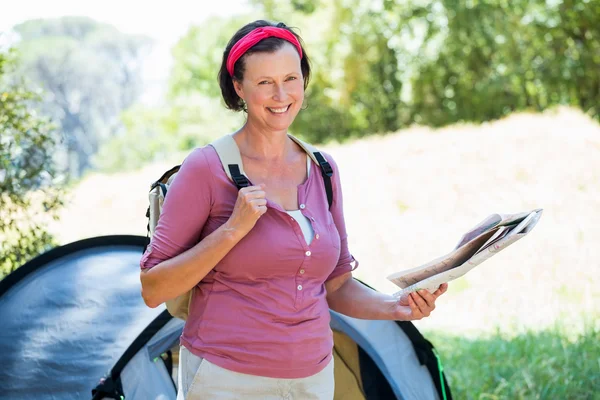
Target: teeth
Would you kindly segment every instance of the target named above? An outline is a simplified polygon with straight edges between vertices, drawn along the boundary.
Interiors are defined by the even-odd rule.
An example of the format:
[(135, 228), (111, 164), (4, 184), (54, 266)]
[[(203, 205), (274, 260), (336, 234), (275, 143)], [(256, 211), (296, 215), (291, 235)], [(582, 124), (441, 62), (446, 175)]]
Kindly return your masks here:
[(287, 107), (281, 108), (267, 108), (271, 111), (275, 113), (283, 113), (287, 111), (289, 107), (288, 105)]

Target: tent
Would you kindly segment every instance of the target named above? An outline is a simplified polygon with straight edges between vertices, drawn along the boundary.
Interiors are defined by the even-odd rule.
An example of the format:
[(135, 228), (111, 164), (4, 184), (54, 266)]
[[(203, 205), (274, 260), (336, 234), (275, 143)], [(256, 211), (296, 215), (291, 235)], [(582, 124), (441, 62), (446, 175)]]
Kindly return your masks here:
[[(0, 352), (3, 361), (0, 370), (0, 399), (83, 399), (87, 398), (172, 399), (176, 398), (177, 348), (184, 321), (170, 317), (163, 306), (153, 309), (147, 308), (140, 297), (139, 262), (147, 238), (138, 236), (104, 236), (82, 240), (53, 249), (27, 263), (0, 281)], [(432, 346), (410, 322), (358, 320), (330, 311), (334, 342), (336, 399), (451, 399), (450, 390)]]

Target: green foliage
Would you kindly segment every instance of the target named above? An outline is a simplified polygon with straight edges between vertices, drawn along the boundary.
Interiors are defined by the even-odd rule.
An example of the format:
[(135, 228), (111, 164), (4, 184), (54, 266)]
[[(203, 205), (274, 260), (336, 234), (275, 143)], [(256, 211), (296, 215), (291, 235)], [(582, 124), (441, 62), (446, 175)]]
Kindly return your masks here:
[(228, 19), (215, 17), (198, 26), (192, 27), (179, 41), (173, 49), (174, 66), (171, 72), (170, 83), (170, 97), (175, 97), (198, 92), (210, 97), (218, 98), (221, 94), (217, 78), (225, 47), (233, 33), (247, 22), (247, 18), (232, 18)]
[[(323, 44), (327, 49), (324, 57), (317, 55), (318, 64), (318, 76), (307, 93), (306, 99), (309, 109), (299, 115), (292, 128), (308, 140), (319, 143), (332, 139), (342, 140), (352, 137), (361, 137), (369, 134), (394, 131), (400, 127), (399, 115), (401, 83), (398, 72), (398, 61), (396, 53), (389, 45), (393, 31), (386, 16), (373, 10), (357, 0), (351, 0), (343, 5), (337, 4), (326, 35), (327, 39)], [(340, 35), (340, 31), (348, 34)]]
[[(306, 31), (317, 30), (324, 40), (308, 40), (308, 45), (320, 75), (307, 95), (309, 111), (299, 116), (294, 128), (315, 141), (330, 137), (343, 138), (396, 130), (401, 127), (415, 123), (438, 126), (464, 121), (480, 122), (501, 117), (513, 111), (524, 110), (540, 111), (559, 104), (575, 106), (600, 119), (600, 2), (571, 0), (558, 1), (452, 0), (412, 0), (400, 2), (388, 0), (365, 2), (354, 0), (321, 0), (306, 2), (315, 8), (301, 21)], [(293, 2), (284, 4), (266, 0), (254, 0), (255, 4), (271, 17), (294, 21), (299, 19), (298, 14), (307, 14)]]
[(31, 82), (44, 90), (43, 112), (57, 122), (64, 137), (72, 176), (79, 176), (91, 166), (91, 159), (102, 141), (116, 134), (122, 127), (119, 119), (120, 113), (134, 103), (141, 91), (141, 67), (143, 58), (151, 43), (147, 37), (123, 34), (111, 26), (83, 17), (64, 17), (62, 18), (27, 21), (14, 27), (21, 39), (17, 45), (22, 55), (20, 70)]
[(200, 26), (192, 27), (173, 49), (174, 65), (170, 75), (168, 95), (163, 105), (148, 107), (138, 105), (122, 113), (121, 118), (125, 129), (104, 142), (94, 160), (94, 164), (102, 170), (111, 172), (126, 169), (134, 169), (146, 162), (164, 159), (174, 152), (183, 151), (206, 144), (225, 133), (238, 129), (244, 123), (244, 115), (231, 112), (225, 109), (222, 103), (217, 77), (224, 49), (231, 35), (246, 22), (247, 18), (231, 19), (213, 18)]
[(59, 142), (57, 135), (47, 119), (38, 116), (33, 106), (39, 103), (40, 96), (24, 88), (20, 83), (9, 80), (6, 76), (12, 73), (16, 63), (14, 50), (7, 53), (0, 53), (0, 112), (0, 198), (0, 278), (11, 272), (29, 259), (56, 244), (54, 239), (43, 226), (44, 218), (56, 218), (58, 209), (62, 206), (63, 191), (60, 184), (62, 176), (56, 168), (52, 158), (58, 148)]
[(600, 358), (600, 330), (590, 327), (580, 335), (568, 334), (564, 328), (557, 327), (541, 332), (529, 332), (510, 338), (497, 334), (488, 338), (471, 339), (428, 331), (425, 335), (433, 342), (441, 356), (446, 376), (450, 381), (453, 397), (459, 399), (591, 399), (597, 399), (600, 392), (600, 376), (597, 372)]
[(233, 33), (247, 22), (264, 17), (295, 27), (303, 38), (312, 63), (312, 78), (306, 94), (304, 107), (291, 127), (293, 133), (313, 143), (322, 143), (332, 140), (342, 141), (375, 133), (392, 132), (415, 123), (426, 125), (441, 126), (461, 121), (481, 122), (501, 117), (513, 111), (528, 110), (539, 111), (561, 104), (575, 106), (600, 119), (600, 1), (494, 0), (409, 0), (401, 2), (386, 0), (364, 2), (359, 0), (251, 0), (257, 14), (226, 19), (217, 18), (190, 29), (175, 47), (168, 102), (163, 110), (155, 111), (169, 121), (169, 129), (156, 130), (163, 125), (147, 112), (145, 118), (137, 118), (130, 138), (115, 138), (112, 148), (151, 140), (143, 151), (155, 158), (162, 150), (204, 143), (197, 136), (217, 136), (236, 128), (235, 123), (243, 123), (242, 118), (223, 111), (217, 75), (225, 45)]
[(243, 115), (229, 112), (218, 102), (200, 95), (182, 96), (171, 99), (165, 107), (149, 107), (137, 106), (130, 109), (122, 114), (122, 119), (125, 129), (103, 143), (98, 153), (94, 158), (94, 164), (100, 169), (106, 172), (116, 172), (126, 170), (133, 170), (148, 162), (163, 160), (169, 158), (173, 153), (186, 151), (192, 148), (205, 145), (227, 132), (232, 132), (243, 124)]
[(412, 114), (408, 122), (413, 121), (438, 126), (465, 120), (478, 122), (498, 118), (517, 110), (540, 111), (557, 104), (577, 106), (591, 115), (600, 116), (598, 105), (600, 94), (600, 2), (570, 0), (560, 1), (530, 0), (512, 1), (498, 0), (484, 1), (460, 1), (442, 0), (428, 3), (415, 1), (393, 8), (407, 22), (404, 26), (405, 34), (415, 33), (419, 27), (422, 31), (422, 44), (411, 60), (416, 70), (410, 80), (412, 91)]

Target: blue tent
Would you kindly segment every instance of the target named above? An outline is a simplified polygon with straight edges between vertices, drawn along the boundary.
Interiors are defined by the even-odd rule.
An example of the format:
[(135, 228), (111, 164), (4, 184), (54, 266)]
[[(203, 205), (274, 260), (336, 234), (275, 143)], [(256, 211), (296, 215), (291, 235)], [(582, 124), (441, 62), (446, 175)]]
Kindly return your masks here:
[[(148, 399), (176, 399), (177, 365), (172, 360), (177, 358), (178, 340), (185, 322), (171, 317), (163, 306), (153, 309), (147, 308), (140, 297), (139, 262), (147, 238), (138, 236), (104, 236), (79, 241), (50, 250), (24, 265), (0, 282), (0, 352), (3, 356), (3, 364), (0, 370), (0, 399), (26, 400), (103, 398)], [(450, 391), (430, 344), (411, 323), (405, 322), (357, 320), (331, 311), (331, 325), (335, 340), (336, 399), (451, 399)]]

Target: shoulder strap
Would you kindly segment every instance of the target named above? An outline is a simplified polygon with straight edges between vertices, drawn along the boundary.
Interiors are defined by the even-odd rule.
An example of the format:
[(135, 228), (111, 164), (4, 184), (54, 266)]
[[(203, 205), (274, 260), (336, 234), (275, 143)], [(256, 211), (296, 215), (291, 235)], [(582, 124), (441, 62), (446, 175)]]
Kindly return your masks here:
[(217, 152), (224, 169), (228, 177), (234, 182), (238, 189), (249, 186), (249, 181), (247, 178), (243, 169), (243, 165), (239, 149), (232, 135), (228, 134), (216, 140), (210, 144)]
[[(228, 134), (216, 140), (210, 144), (217, 152), (227, 176), (234, 182), (239, 189), (249, 186), (249, 182), (243, 169), (243, 165), (239, 149), (232, 135)], [(321, 152), (311, 145), (300, 140), (291, 135), (287, 135), (298, 144), (321, 169), (327, 196), (329, 208), (331, 207), (333, 199), (333, 193), (331, 179), (333, 174), (333, 170), (330, 164), (322, 154)]]
[(331, 207), (333, 199), (333, 192), (332, 187), (331, 178), (333, 174), (333, 170), (330, 164), (326, 159), (321, 152), (317, 150), (314, 146), (300, 140), (291, 135), (287, 135), (306, 152), (316, 164), (320, 166), (323, 178), (327, 196), (328, 202), (329, 207)]

